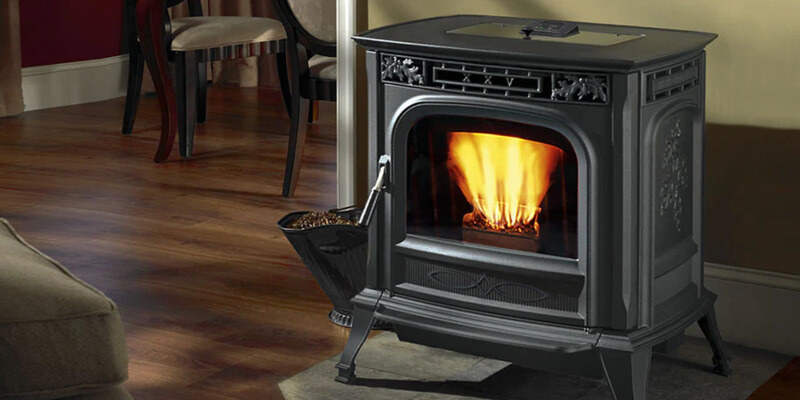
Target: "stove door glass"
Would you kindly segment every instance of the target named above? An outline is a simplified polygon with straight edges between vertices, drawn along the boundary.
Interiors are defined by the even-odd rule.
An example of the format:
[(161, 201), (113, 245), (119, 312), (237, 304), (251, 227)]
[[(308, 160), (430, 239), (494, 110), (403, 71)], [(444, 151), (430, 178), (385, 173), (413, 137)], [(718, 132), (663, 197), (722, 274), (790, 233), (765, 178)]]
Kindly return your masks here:
[(574, 150), (563, 135), (548, 128), (486, 118), (436, 115), (424, 118), (415, 124), (410, 133), (407, 148), (407, 194), (406, 209), (408, 233), (461, 241), (482, 245), (577, 259), (577, 208), (578, 166)]

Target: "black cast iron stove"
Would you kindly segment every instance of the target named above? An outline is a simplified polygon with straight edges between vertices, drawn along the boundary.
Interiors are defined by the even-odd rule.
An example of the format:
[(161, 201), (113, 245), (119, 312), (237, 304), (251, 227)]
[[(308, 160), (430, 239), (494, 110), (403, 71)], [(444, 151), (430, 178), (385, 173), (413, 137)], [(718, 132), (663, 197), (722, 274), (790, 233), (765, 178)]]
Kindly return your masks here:
[(410, 22), (369, 31), (353, 38), (367, 50), (371, 178), (380, 180), (375, 190), (383, 193), (370, 224), (367, 288), (354, 298), (354, 326), (339, 365), (341, 382), (353, 380), (355, 357), (376, 318), (393, 323), (401, 340), (499, 359), (534, 368), (606, 377), (617, 399), (644, 399), (651, 353), (678, 345), (686, 328), (697, 321), (711, 344), (715, 371), (726, 376), (731, 370), (713, 314), (714, 295), (703, 287), (703, 179), (705, 46), (717, 37), (711, 33), (483, 16), (454, 16)]

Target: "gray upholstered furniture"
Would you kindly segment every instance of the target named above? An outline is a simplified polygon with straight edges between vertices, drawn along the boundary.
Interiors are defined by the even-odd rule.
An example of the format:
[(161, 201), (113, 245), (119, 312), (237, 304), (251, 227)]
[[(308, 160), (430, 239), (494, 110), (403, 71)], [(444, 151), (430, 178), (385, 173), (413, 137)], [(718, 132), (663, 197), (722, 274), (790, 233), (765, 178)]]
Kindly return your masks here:
[(40, 399), (101, 400), (132, 399), (121, 385), (127, 378), (127, 352), (122, 323), (115, 304), (100, 292), (73, 276), (60, 264), (32, 247), (16, 234), (7, 221), (0, 219), (0, 399)]

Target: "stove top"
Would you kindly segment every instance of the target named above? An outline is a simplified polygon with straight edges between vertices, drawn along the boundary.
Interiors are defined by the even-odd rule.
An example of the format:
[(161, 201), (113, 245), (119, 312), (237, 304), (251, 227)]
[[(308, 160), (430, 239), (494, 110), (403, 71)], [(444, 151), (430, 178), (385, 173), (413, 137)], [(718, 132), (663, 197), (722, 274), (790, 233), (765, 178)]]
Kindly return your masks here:
[(382, 50), (429, 53), (433, 51), (444, 56), (481, 61), (501, 57), (505, 61), (522, 65), (534, 63), (542, 65), (555, 64), (562, 66), (577, 65), (619, 71), (633, 70), (662, 61), (668, 58), (699, 51), (716, 38), (717, 34), (700, 32), (551, 20), (468, 15), (460, 15), (427, 19), (379, 28), (354, 36), (354, 40), (366, 47)]

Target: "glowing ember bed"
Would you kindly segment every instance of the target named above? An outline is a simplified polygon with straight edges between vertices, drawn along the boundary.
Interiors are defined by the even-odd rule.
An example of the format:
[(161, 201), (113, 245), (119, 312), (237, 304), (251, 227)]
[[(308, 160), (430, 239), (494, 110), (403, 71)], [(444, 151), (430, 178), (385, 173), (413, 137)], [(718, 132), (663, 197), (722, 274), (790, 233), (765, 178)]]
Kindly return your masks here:
[(713, 313), (714, 295), (703, 287), (702, 224), (705, 46), (717, 36), (705, 33), (578, 23), (475, 16), (457, 16), (418, 21), (374, 30), (354, 38), (368, 49), (371, 178), (384, 177), (383, 193), (369, 228), (367, 288), (354, 298), (354, 327), (338, 367), (340, 382), (352, 381), (355, 356), (376, 317), (393, 323), (400, 339), (509, 361), (529, 367), (607, 377), (617, 399), (643, 399), (651, 352), (677, 346), (687, 326), (699, 321), (712, 346), (716, 373), (731, 373)]

